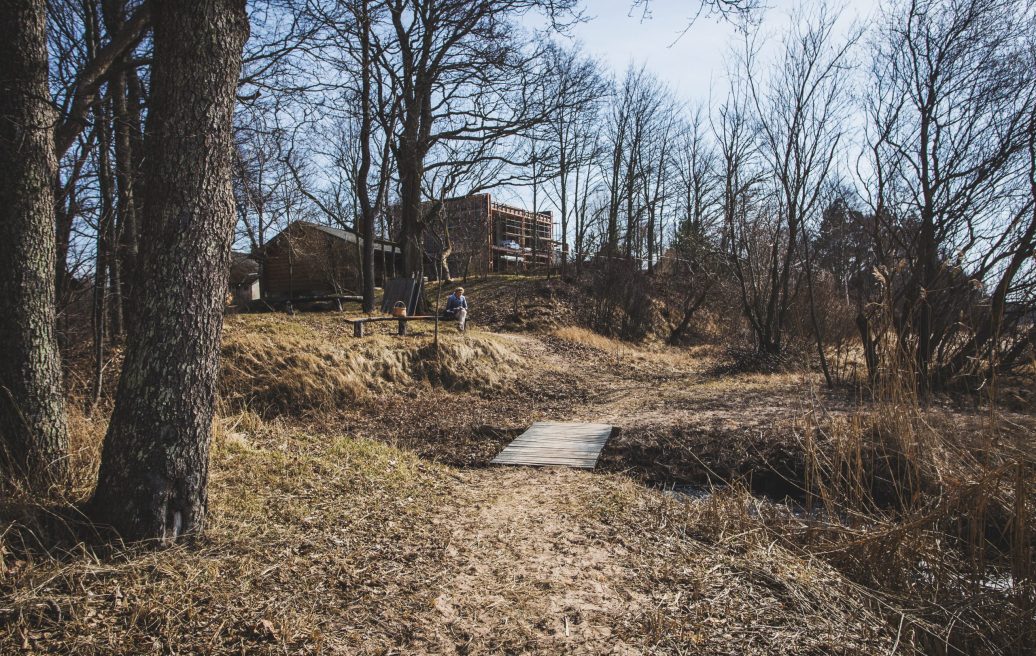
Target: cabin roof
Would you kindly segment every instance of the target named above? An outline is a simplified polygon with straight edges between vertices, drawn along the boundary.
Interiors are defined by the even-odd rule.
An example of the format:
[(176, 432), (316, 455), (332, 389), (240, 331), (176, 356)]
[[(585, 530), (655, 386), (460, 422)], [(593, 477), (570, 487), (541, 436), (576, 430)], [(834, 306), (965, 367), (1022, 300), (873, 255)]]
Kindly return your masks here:
[[(355, 230), (338, 228), (321, 224), (306, 221), (299, 220), (291, 222), (288, 226), (266, 244), (269, 246), (277, 241), (290, 230), (296, 227), (306, 229), (314, 229), (339, 239), (352, 243), (357, 243), (362, 239)], [(393, 242), (375, 237), (374, 241), (375, 247), (380, 250), (388, 250), (394, 253), (401, 252), (398, 246)]]

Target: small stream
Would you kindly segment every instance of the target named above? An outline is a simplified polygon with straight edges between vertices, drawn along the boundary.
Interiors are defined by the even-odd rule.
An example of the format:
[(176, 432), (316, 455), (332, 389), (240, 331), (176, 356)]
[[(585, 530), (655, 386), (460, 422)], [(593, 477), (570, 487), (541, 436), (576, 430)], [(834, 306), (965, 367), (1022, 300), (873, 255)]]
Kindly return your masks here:
[[(765, 507), (772, 518), (773, 513), (786, 513), (786, 518), (826, 525), (835, 524), (846, 528), (865, 529), (857, 522), (854, 526), (846, 514), (831, 512), (821, 506), (808, 510), (803, 503), (789, 497), (779, 500), (757, 494), (752, 496), (752, 502), (747, 509), (749, 516), (763, 518)], [(654, 486), (666, 495), (690, 503), (702, 503), (730, 488), (726, 486), (707, 486), (675, 483)], [(1010, 593), (1014, 587), (1014, 581), (1010, 572), (990, 565), (987, 575), (978, 581), (978, 586), (985, 591), (1002, 594)], [(936, 580), (930, 563), (923, 560), (915, 564), (914, 572), (919, 578), (929, 584), (933, 584)], [(964, 589), (973, 584), (970, 580), (962, 578), (952, 581), (953, 585), (959, 586)]]
[[(759, 511), (764, 505), (778, 512), (785, 512), (789, 516), (797, 519), (845, 526), (849, 525), (848, 517), (841, 513), (833, 513), (819, 505), (810, 509), (804, 503), (789, 496), (779, 499), (761, 494), (752, 494), (753, 503), (748, 508), (749, 515), (757, 517), (763, 514)], [(692, 502), (700, 502), (707, 501), (715, 495), (728, 490), (728, 485), (708, 486), (680, 483), (656, 485), (663, 494), (671, 497)]]

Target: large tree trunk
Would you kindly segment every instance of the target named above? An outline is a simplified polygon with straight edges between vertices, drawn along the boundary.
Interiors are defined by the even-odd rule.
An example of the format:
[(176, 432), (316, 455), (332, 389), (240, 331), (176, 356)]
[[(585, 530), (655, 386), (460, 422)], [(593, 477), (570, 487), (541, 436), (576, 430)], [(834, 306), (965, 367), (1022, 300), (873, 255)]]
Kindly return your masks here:
[(152, 4), (154, 31), (153, 87), (147, 128), (145, 170), (146, 187), (141, 228), (141, 250), (133, 305), (134, 324), (127, 341), (127, 350), (115, 407), (104, 446), (98, 484), (91, 510), (97, 517), (111, 524), (127, 540), (158, 539), (167, 543), (201, 528), (205, 516), (209, 448), (229, 254), (235, 217), (230, 178), (232, 147), (231, 121), (244, 41), (248, 32), (244, 0), (155, 0)]
[(425, 225), (421, 208), (421, 190), (422, 164), (417, 155), (405, 151), (400, 156), (398, 166), (400, 177), (401, 205), (401, 230), (399, 240), (403, 256), (404, 275), (415, 277), (423, 276), (424, 252), (424, 231)]
[(54, 190), (56, 171), (53, 136), (54, 114), (49, 101), (45, 3), (41, 0), (0, 0), (0, 195), (0, 343), (3, 349), (0, 367), (0, 465), (26, 479), (35, 489), (44, 490), (64, 474), (67, 443), (65, 405), (61, 382), (60, 359), (54, 332), (55, 259)]

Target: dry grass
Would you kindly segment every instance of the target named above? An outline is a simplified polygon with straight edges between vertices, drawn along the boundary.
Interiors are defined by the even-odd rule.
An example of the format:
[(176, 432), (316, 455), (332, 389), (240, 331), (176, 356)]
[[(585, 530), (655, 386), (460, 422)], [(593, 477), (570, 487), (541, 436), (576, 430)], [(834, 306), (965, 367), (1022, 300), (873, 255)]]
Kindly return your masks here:
[(336, 435), (305, 434), (280, 423), (264, 424), (253, 414), (222, 419), (214, 439), (210, 499), (210, 520), (204, 537), (195, 544), (156, 552), (115, 547), (109, 553), (74, 543), (47, 553), (32, 547), (26, 525), (9, 521), (0, 532), (0, 551), (7, 570), (0, 579), (0, 653), (53, 654), (232, 653), (381, 653), (407, 644), (409, 619), (432, 599), (428, 582), (436, 577), (447, 536), (437, 517), (456, 495), (446, 471), (383, 444)]
[(522, 363), (505, 338), (486, 333), (473, 332), (462, 335), (445, 333), (441, 336), (437, 353), (429, 336), (404, 337), (373, 335), (359, 339), (330, 330), (341, 325), (328, 315), (322, 325), (281, 316), (244, 315), (229, 323), (224, 340), (220, 389), (222, 402), (230, 409), (249, 408), (265, 416), (325, 411), (355, 404), (394, 387), (410, 387), (423, 382), (453, 390), (475, 389), (487, 392), (504, 387), (518, 375)]
[(693, 653), (877, 653), (891, 644), (892, 630), (863, 606), (837, 573), (766, 541), (760, 524), (752, 525), (745, 495), (736, 501), (744, 506), (733, 516), (720, 498), (706, 505), (680, 503), (620, 477), (551, 470), (494, 469), (463, 472), (429, 463), (377, 441), (298, 429), (288, 418), (265, 420), (250, 411), (219, 419), (214, 431), (208, 528), (197, 542), (161, 551), (85, 544), (72, 538), (59, 545), (36, 525), (10, 518), (0, 525), (0, 653), (53, 654), (282, 653), (603, 653), (608, 652)]
[[(631, 571), (643, 572), (640, 608), (623, 631), (628, 635), (642, 635), (652, 650), (662, 653), (743, 654), (867, 654), (890, 653), (896, 643), (896, 631), (839, 572), (790, 545), (781, 545), (761, 518), (778, 506), (756, 499), (740, 487), (727, 488), (701, 500), (688, 500), (680, 496), (644, 495), (639, 486), (616, 476), (606, 485), (606, 493), (586, 502), (591, 513), (618, 528), (630, 550)], [(908, 645), (900, 644), (897, 653), (914, 653)]]
[[(214, 434), (208, 529), (196, 543), (156, 552), (98, 542), (65, 505), (38, 506), (10, 497), (0, 499), (0, 653), (127, 654), (154, 653), (508, 653), (1021, 654), (1033, 647), (1033, 417), (937, 403), (922, 408), (904, 388), (886, 384), (873, 404), (860, 405), (852, 394), (820, 392), (811, 373), (715, 373), (725, 354), (714, 345), (686, 349), (622, 343), (565, 324), (566, 286), (502, 276), (469, 286), (477, 326), (480, 312), (511, 312), (502, 302), (517, 295), (522, 328), (537, 327), (539, 336), (443, 332), (437, 357), (427, 328), (408, 338), (378, 334), (356, 340), (337, 314), (239, 316), (227, 319), (221, 412)], [(491, 455), (533, 420), (602, 420), (624, 427), (605, 453), (604, 473), (486, 468)], [(91, 417), (73, 408), (72, 502), (88, 495), (106, 422), (104, 402)], [(729, 483), (699, 501), (647, 489), (636, 479), (657, 483)], [(764, 500), (769, 483), (793, 497), (791, 504)]]
[(1028, 417), (1017, 423), (994, 410), (982, 416), (922, 408), (899, 397), (841, 417), (810, 416), (798, 432), (804, 457), (803, 498), (809, 521), (775, 522), (773, 531), (823, 558), (862, 585), (888, 608), (911, 608), (901, 612), (917, 646), (927, 653), (1029, 653), (1036, 645), (1036, 621), (1031, 614), (1036, 602), (1032, 565), (1034, 536), (1031, 528), (1036, 508), (1031, 482), (1036, 467), (1031, 447), (1033, 423)]
[(702, 374), (714, 363), (719, 349), (705, 345), (683, 348), (673, 347), (661, 342), (653, 341), (636, 344), (605, 336), (580, 326), (567, 326), (552, 330), (544, 336), (544, 341), (563, 353), (578, 355), (599, 367), (609, 367), (631, 380), (639, 380), (643, 378), (671, 378), (675, 376), (684, 376), (689, 373)]
[(616, 339), (604, 336), (585, 328), (573, 326), (566, 326), (555, 330), (550, 334), (563, 341), (596, 349), (603, 352), (620, 354), (626, 351), (630, 351), (630, 346)]

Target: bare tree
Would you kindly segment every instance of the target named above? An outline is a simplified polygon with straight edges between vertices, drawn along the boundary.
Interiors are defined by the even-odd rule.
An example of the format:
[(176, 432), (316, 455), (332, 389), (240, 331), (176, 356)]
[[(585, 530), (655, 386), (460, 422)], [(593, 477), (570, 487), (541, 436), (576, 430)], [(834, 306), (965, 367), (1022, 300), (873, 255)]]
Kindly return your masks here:
[(665, 232), (666, 205), (672, 188), (673, 166), (673, 151), (680, 109), (674, 99), (666, 92), (659, 108), (652, 116), (646, 139), (642, 141), (640, 153), (637, 158), (643, 206), (646, 224), (641, 233), (641, 247), (638, 254), (645, 261), (648, 274), (653, 275), (657, 257), (661, 250), (661, 241)]
[(400, 239), (407, 273), (420, 273), (424, 257), (421, 241), (424, 228), (421, 189), (429, 152), (439, 143), (454, 141), (492, 142), (512, 137), (541, 121), (544, 111), (530, 73), (536, 69), (531, 64), (539, 53), (531, 52), (521, 40), (522, 32), (511, 19), (531, 11), (543, 11), (553, 18), (564, 16), (575, 4), (570, 0), (385, 0), (390, 22), (385, 34), (378, 33), (379, 64), (391, 87), (394, 104), (386, 113), (398, 121), (393, 145), (400, 186)]
[[(857, 36), (836, 42), (833, 31), (837, 17), (820, 4), (813, 15), (800, 14), (793, 19), (791, 31), (783, 37), (780, 59), (767, 71), (757, 70), (757, 42), (747, 36), (738, 74), (742, 76), (754, 121), (763, 190), (762, 205), (752, 217), (735, 208), (728, 208), (728, 225), (741, 227), (731, 231), (730, 245), (734, 248), (733, 269), (741, 284), (743, 308), (751, 324), (759, 351), (771, 355), (782, 353), (789, 309), (802, 280), (799, 241), (807, 237), (806, 222), (819, 221), (821, 193), (836, 163), (847, 106), (848, 53)], [(726, 154), (732, 158), (745, 143), (740, 140), (742, 129), (741, 106), (728, 116), (737, 122), (723, 122), (729, 136), (740, 143)], [(818, 339), (818, 351), (823, 369), (827, 368), (822, 344)]]
[(377, 56), (373, 49), (373, 19), (368, 3), (362, 0), (353, 5), (353, 14), (359, 37), (359, 64), (361, 81), (358, 97), (360, 108), (360, 131), (359, 138), (360, 162), (356, 176), (356, 194), (360, 207), (360, 234), (362, 238), (362, 251), (361, 268), (363, 280), (363, 312), (372, 312), (374, 308), (374, 243), (377, 202), (382, 196), (377, 193), (375, 203), (371, 199), (368, 181), (372, 164), (372, 131), (374, 127), (374, 117), (372, 80)]
[(681, 313), (670, 333), (669, 342), (676, 344), (682, 340), (697, 312), (705, 305), (710, 293), (725, 272), (723, 262), (724, 247), (717, 232), (721, 212), (719, 188), (721, 180), (718, 171), (718, 156), (705, 131), (704, 110), (699, 107), (680, 131), (674, 159), (677, 171), (676, 194), (680, 214), (674, 235), (670, 258), (663, 257), (661, 264), (667, 267), (670, 293), (678, 297), (675, 302)]
[[(842, 142), (848, 110), (851, 63), (847, 56), (859, 37), (858, 31), (837, 42), (834, 33), (838, 16), (821, 3), (793, 17), (791, 30), (785, 37), (782, 57), (774, 66), (774, 73), (764, 88), (751, 67), (751, 53), (746, 60), (754, 105), (759, 114), (764, 156), (774, 181), (781, 232), (786, 234), (787, 244), (782, 254), (779, 249), (782, 240), (775, 239), (770, 255), (769, 288), (765, 314), (758, 318), (768, 336), (759, 342), (764, 351), (778, 353), (781, 349), (781, 339), (792, 297), (793, 265), (802, 242), (808, 266), (809, 224), (819, 225), (821, 211), (821, 197), (836, 164)], [(810, 296), (810, 311), (816, 337), (819, 360), (829, 386), (831, 381), (813, 297), (813, 278), (807, 265), (804, 272)]]
[(720, 107), (714, 120), (713, 129), (719, 153), (722, 188), (720, 199), (723, 221), (723, 243), (726, 247), (728, 263), (739, 292), (743, 312), (759, 345), (767, 338), (768, 327), (762, 323), (764, 277), (763, 272), (767, 267), (763, 257), (767, 251), (759, 251), (774, 243), (759, 233), (755, 222), (760, 195), (759, 188), (764, 178), (757, 143), (748, 108), (748, 91), (744, 80), (734, 77), (731, 82), (727, 98)]
[[(690, 15), (681, 35), (687, 32), (699, 17), (715, 15), (728, 20), (744, 21), (749, 19), (766, 5), (760, 0), (698, 0), (691, 3), (689, 8), (695, 13)], [(632, 0), (632, 10), (639, 10), (643, 19), (650, 18), (652, 0)]]
[(942, 385), (970, 372), (1008, 365), (1025, 347), (1027, 337), (1019, 322), (1033, 303), (1036, 280), (1029, 260), (1034, 248), (1030, 189), (1032, 120), (1036, 88), (1031, 47), (1032, 4), (1020, 1), (955, 0), (946, 3), (929, 0), (906, 0), (889, 7), (872, 49), (872, 84), (868, 94), (868, 156), (865, 189), (875, 218), (872, 245), (882, 266), (892, 304), (893, 326), (901, 349), (910, 355), (923, 388)]
[(548, 116), (544, 126), (544, 139), (553, 145), (548, 151), (556, 160), (551, 167), (556, 173), (550, 177), (550, 186), (548, 194), (559, 213), (561, 244), (561, 274), (565, 275), (567, 268), (571, 219), (574, 209), (573, 195), (578, 199), (578, 189), (572, 190), (573, 178), (578, 179), (580, 169), (595, 159), (598, 153), (590, 147), (597, 129), (596, 123), (603, 103), (607, 98), (608, 87), (597, 62), (584, 56), (578, 49), (566, 50), (558, 46), (548, 48), (548, 65), (553, 71), (546, 91), (558, 99), (558, 105)]
[[(372, 312), (374, 307), (374, 242), (378, 220), (383, 208), (385, 189), (389, 182), (387, 148), (389, 140), (382, 137), (382, 152), (379, 158), (378, 131), (390, 133), (396, 121), (391, 109), (393, 89), (388, 89), (378, 77), (381, 41), (377, 38), (376, 30), (384, 26), (388, 9), (386, 3), (355, 0), (339, 0), (329, 3), (307, 3), (307, 10), (315, 24), (320, 25), (326, 36), (320, 43), (320, 57), (328, 62), (340, 77), (338, 85), (344, 111), (336, 120), (345, 124), (356, 133), (351, 136), (355, 144), (348, 147), (339, 146), (338, 151), (348, 151), (348, 158), (334, 157), (339, 171), (346, 171), (356, 206), (354, 223), (360, 238), (358, 244), (364, 312)], [(350, 165), (345, 167), (338, 166), (347, 161)], [(376, 180), (372, 187), (371, 177)]]
[(56, 279), (60, 312), (71, 301), (74, 278), (86, 276), (69, 260), (80, 259), (84, 250), (81, 240), (90, 239), (92, 285), (78, 286), (93, 289), (97, 343), (124, 333), (137, 239), (137, 196), (141, 187), (142, 110), (147, 92), (136, 69), (148, 63), (146, 33), (150, 26), (148, 9), (142, 3), (128, 0), (58, 0), (48, 3), (48, 43), (51, 53), (50, 76), (53, 105), (59, 109), (55, 133), (59, 165), (55, 186), (58, 261)]
[(92, 53), (90, 58), (77, 71), (64, 95), (60, 121), (55, 128), (55, 143), (56, 153), (59, 158), (71, 147), (77, 136), (86, 126), (93, 106), (105, 83), (118, 72), (125, 56), (133, 50), (144, 36), (150, 24), (150, 5), (146, 2), (141, 4), (128, 19), (120, 23), (120, 29), (112, 34), (109, 42)]
[(448, 281), (452, 278), (450, 259), (453, 254), (465, 259), (464, 275), (467, 276), (471, 258), (479, 253), (484, 253), (485, 246), (492, 237), (491, 226), (485, 221), (472, 219), (450, 208), (447, 199), (462, 193), (470, 196), (505, 184), (524, 184), (526, 179), (522, 172), (523, 167), (510, 165), (522, 157), (513, 153), (521, 147), (516, 141), (506, 142), (460, 142), (440, 145), (433, 154), (437, 162), (425, 173), (423, 196), (430, 199), (423, 207), (424, 219), (431, 238), (426, 250), (430, 255), (434, 253), (438, 262), (437, 278)]
[(577, 150), (578, 158), (586, 163), (582, 166), (576, 166), (573, 186), (574, 242), (577, 275), (581, 274), (586, 257), (594, 248), (591, 242), (594, 218), (600, 214), (590, 203), (592, 198), (600, 191), (603, 184), (601, 167), (599, 161), (604, 153), (601, 147), (601, 140), (597, 129), (591, 129), (587, 134), (579, 135), (576, 140), (581, 144)]

